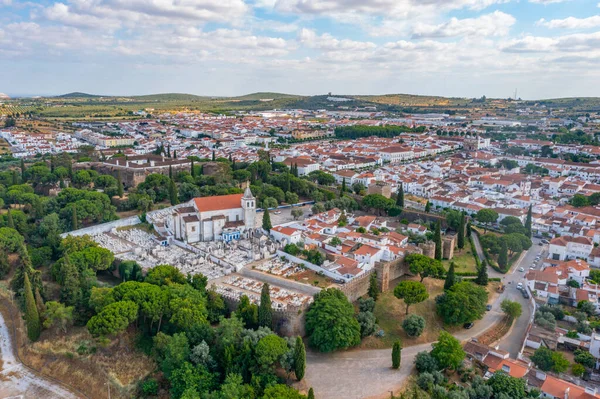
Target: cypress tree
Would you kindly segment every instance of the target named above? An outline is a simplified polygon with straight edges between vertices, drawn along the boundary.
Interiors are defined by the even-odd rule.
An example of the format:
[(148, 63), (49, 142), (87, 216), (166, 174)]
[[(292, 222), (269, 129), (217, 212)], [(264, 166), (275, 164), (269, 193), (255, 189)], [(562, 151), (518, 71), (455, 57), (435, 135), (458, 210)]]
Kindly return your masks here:
[(10, 265), (8, 257), (8, 255), (5, 251), (1, 251), (0, 254), (0, 279), (2, 279), (7, 275), (10, 270)]
[(118, 196), (121, 198), (123, 198), (123, 186), (121, 174), (121, 172), (119, 169), (117, 176), (117, 188)]
[(171, 158), (171, 155), (170, 144), (167, 148), (167, 157)]
[(400, 183), (397, 195), (396, 205), (401, 208), (404, 208), (404, 196), (403, 185), (401, 184)]
[(25, 166), (24, 161), (22, 158), (20, 163), (21, 173), (21, 181), (25, 182)]
[(263, 216), (262, 227), (269, 235), (272, 228), (272, 226), (271, 222), (268, 208), (265, 208)]
[(176, 159), (177, 159), (177, 154), (175, 149), (173, 153), (173, 158)]
[(430, 212), (431, 208), (431, 204), (428, 200), (425, 207), (425, 212), (428, 213)]
[(177, 188), (173, 180), (170, 180), (169, 187), (169, 193), (170, 201), (171, 205), (177, 205), (179, 202), (178, 197)]
[(195, 170), (194, 161), (192, 158), (191, 162), (191, 166), (190, 170), (192, 178), (193, 177), (195, 177)]
[(447, 290), (451, 288), (456, 282), (455, 269), (455, 263), (451, 261), (450, 265), (445, 281), (444, 286), (444, 290)]
[(35, 295), (36, 307), (40, 316), (41, 319), (42, 317), (42, 316), (46, 310), (46, 307), (43, 299), (39, 291), (36, 287), (35, 291)]
[(469, 221), (466, 226), (466, 236), (470, 238), (471, 237), (472, 227), (471, 222)]
[(54, 156), (51, 156), (50, 161), (50, 168), (51, 172), (54, 172), (55, 166), (55, 160)]
[(301, 382), (305, 374), (306, 362), (306, 352), (304, 342), (299, 335), (296, 340), (294, 355), (294, 363), (296, 379)]
[(463, 214), (462, 213), (458, 230), (457, 244), (459, 249), (463, 249), (465, 245), (465, 215)]
[(315, 399), (314, 392), (313, 388), (311, 387), (308, 392), (308, 394), (307, 399)]
[(340, 193), (340, 197), (343, 197), (346, 190), (346, 181), (344, 177), (343, 180), (342, 185)]
[(506, 240), (502, 240), (501, 245), (501, 246), (498, 258), (498, 266), (504, 270), (508, 263), (508, 249), (507, 245)]
[(436, 225), (434, 233), (435, 251), (435, 259), (437, 260), (441, 260), (442, 258), (442, 249), (441, 228), (441, 223), (439, 220), (436, 224)]
[(529, 237), (533, 236), (532, 235), (532, 205), (530, 205), (528, 211), (525, 224), (525, 228)]
[(235, 159), (233, 159), (231, 160), (232, 168), (231, 166), (233, 172), (234, 171), (236, 170), (236, 166)]
[(11, 210), (9, 207), (7, 214), (7, 227), (14, 229), (15, 227), (13, 217), (11, 211)]
[(73, 174), (73, 166), (71, 160), (69, 160), (67, 167), (68, 165), (68, 174), (69, 178), (71, 178), (72, 180)]
[(173, 179), (173, 176), (172, 167), (170, 164), (169, 169), (169, 178), (172, 179)]
[(12, 185), (18, 185), (18, 178), (17, 171), (13, 169), (12, 174)]
[(216, 157), (215, 155), (215, 151), (213, 149), (212, 154), (212, 161), (215, 161)]
[(487, 264), (484, 260), (481, 264), (478, 270), (478, 274), (475, 283), (482, 286), (487, 286), (488, 284), (488, 279)]
[(379, 293), (379, 288), (378, 286), (376, 272), (373, 272), (370, 277), (368, 292), (368, 295), (376, 301), (378, 299)]
[(33, 293), (31, 284), (27, 273), (25, 273), (24, 280), (25, 311), (25, 319), (27, 330), (28, 337), (32, 341), (36, 341), (39, 337), (41, 332), (41, 328), (40, 319)]
[(230, 152), (229, 157), (229, 162), (233, 164), (232, 155)]
[(392, 368), (397, 369), (400, 367), (401, 361), (401, 343), (399, 340), (394, 342), (392, 352)]
[(77, 210), (75, 204), (73, 204), (72, 211), (72, 222), (71, 220), (72, 225), (72, 229), (73, 231), (78, 229), (78, 221)]
[(269, 283), (264, 283), (262, 287), (260, 303), (258, 313), (259, 322), (259, 326), (265, 327), (272, 328), (272, 311), (270, 294), (269, 287)]

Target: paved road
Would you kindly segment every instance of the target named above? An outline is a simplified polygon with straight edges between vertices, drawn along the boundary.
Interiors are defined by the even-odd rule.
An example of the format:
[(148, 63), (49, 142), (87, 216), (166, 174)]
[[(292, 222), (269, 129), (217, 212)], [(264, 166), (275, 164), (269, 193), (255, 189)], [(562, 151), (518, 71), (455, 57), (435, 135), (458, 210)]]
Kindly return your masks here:
[[(482, 262), (485, 260), (485, 256), (479, 240), (479, 237), (477, 233), (472, 233), (471, 237), (472, 237), (475, 248), (480, 262)], [(497, 277), (502, 278), (504, 275), (488, 265), (488, 277), (499, 278)]]
[[(511, 358), (516, 358), (521, 349), (530, 320), (532, 316), (533, 307), (530, 299), (523, 298), (521, 291), (516, 289), (516, 285), (520, 282), (524, 282), (524, 276), (534, 262), (537, 255), (541, 253), (542, 260), (547, 252), (547, 245), (539, 246), (540, 240), (533, 237), (533, 245), (525, 254), (521, 256), (520, 261), (516, 262), (503, 279), (506, 288), (504, 293), (502, 293), (494, 305), (494, 308), (499, 307), (502, 300), (507, 299), (521, 303), (523, 311), (521, 316), (515, 321), (512, 330), (504, 337), (500, 340), (499, 345), (500, 349), (509, 351)], [(542, 262), (539, 262), (537, 268), (538, 271)], [(517, 270), (522, 267), (524, 272)]]
[(0, 313), (0, 353), (2, 357), (2, 364), (0, 368), (0, 398), (39, 399), (37, 398), (52, 399), (77, 399), (78, 397), (60, 386), (33, 373), (23, 366), (16, 358), (8, 329), (3, 317), (2, 313)]
[(265, 273), (264, 273), (246, 268), (242, 268), (238, 273), (243, 276), (267, 282), (270, 284), (302, 293), (306, 295), (312, 296), (320, 291), (322, 289), (310, 285), (297, 282)]

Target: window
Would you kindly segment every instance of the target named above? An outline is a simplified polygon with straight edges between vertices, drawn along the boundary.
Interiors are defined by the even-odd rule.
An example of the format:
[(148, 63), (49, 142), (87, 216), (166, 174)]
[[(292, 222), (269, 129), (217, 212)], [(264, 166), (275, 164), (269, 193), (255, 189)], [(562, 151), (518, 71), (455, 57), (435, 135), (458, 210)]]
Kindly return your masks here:
[(192, 226), (191, 229), (192, 232), (196, 232), (196, 227), (194, 226)]

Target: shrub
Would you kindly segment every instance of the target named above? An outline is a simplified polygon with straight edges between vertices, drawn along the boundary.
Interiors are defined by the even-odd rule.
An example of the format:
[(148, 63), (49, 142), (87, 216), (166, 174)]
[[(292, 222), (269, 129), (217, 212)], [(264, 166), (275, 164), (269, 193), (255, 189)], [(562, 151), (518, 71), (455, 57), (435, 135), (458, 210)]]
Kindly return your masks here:
[(430, 373), (439, 370), (439, 366), (437, 360), (431, 356), (432, 355), (428, 352), (423, 351), (418, 353), (415, 358), (415, 366), (418, 372), (421, 373), (427, 372)]
[(141, 392), (145, 395), (156, 395), (158, 394), (159, 386), (157, 381), (153, 378), (150, 378), (146, 380), (141, 382), (140, 387)]
[(417, 314), (412, 314), (405, 318), (402, 324), (402, 327), (409, 337), (417, 337), (421, 335), (426, 325), (425, 319)]

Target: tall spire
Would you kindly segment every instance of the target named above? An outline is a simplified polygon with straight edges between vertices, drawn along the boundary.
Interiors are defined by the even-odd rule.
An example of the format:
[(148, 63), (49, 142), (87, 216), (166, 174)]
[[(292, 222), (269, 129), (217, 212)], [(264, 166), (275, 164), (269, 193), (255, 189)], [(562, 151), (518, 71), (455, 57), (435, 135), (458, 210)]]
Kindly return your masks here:
[(248, 183), (245, 190), (243, 198), (246, 199), (254, 199), (254, 197), (251, 191), (249, 181)]

